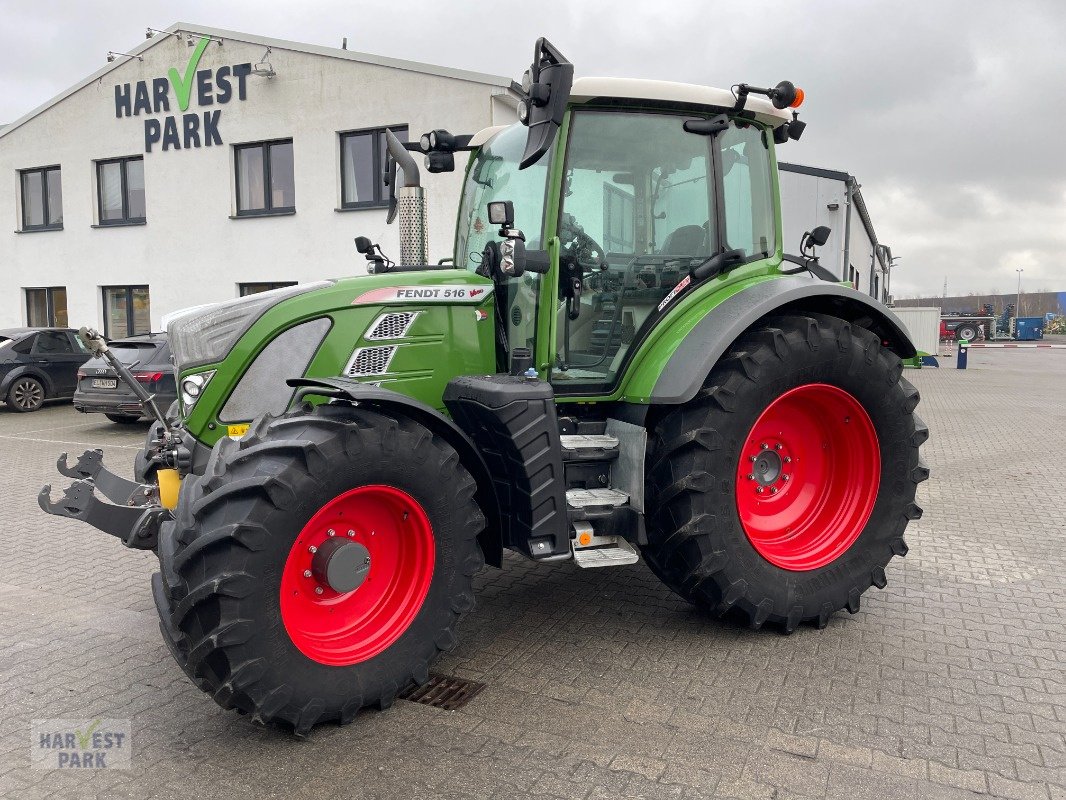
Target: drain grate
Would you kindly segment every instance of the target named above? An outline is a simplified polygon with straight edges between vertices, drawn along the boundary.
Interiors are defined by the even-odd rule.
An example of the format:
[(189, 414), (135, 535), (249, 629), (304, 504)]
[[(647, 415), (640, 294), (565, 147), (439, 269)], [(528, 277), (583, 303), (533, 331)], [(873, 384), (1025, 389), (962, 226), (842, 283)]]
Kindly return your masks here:
[(398, 696), (402, 699), (427, 705), (445, 710), (456, 710), (465, 705), (486, 687), (482, 683), (430, 672), (429, 681), (423, 685), (410, 688)]

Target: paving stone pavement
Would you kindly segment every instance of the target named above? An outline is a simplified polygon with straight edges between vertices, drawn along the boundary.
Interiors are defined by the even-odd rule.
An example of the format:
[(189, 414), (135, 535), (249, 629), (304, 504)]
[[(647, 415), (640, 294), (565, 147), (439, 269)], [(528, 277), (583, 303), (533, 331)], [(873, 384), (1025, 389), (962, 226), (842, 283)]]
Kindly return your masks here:
[[(53, 468), (59, 452), (101, 445), (111, 465), (129, 465), (144, 433), (55, 405), (33, 415), (0, 414), (0, 797), (25, 799), (50, 797), (403, 798), (459, 797), (668, 798), (1066, 798), (1066, 485), (1057, 471), (1066, 450), (1066, 351), (972, 351), (967, 372), (949, 368), (907, 373), (924, 395), (919, 410), (933, 434), (923, 453), (934, 473), (919, 491), (926, 515), (909, 530), (910, 555), (889, 565), (889, 588), (867, 594), (858, 615), (838, 614), (823, 632), (806, 627), (789, 637), (743, 629), (702, 616), (667, 591), (644, 566), (582, 571), (569, 564), (537, 567), (516, 557), (478, 577), (478, 607), (461, 625), (461, 643), (435, 669), (488, 684), (462, 711), (446, 712), (402, 701), (386, 712), (364, 713), (349, 727), (322, 726), (303, 742), (220, 709), (187, 681), (162, 644), (149, 591), (154, 555), (132, 551), (84, 526), (42, 515), (34, 499), (42, 483), (64, 484)], [(30, 769), (30, 725), (33, 718), (131, 718), (132, 769), (80, 772)]]

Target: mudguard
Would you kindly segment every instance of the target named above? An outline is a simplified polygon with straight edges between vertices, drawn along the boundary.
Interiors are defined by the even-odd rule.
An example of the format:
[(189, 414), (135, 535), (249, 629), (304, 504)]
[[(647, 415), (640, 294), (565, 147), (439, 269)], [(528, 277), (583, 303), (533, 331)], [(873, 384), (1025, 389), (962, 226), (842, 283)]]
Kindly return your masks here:
[(492, 475), (472, 439), (454, 422), (436, 409), (410, 397), (390, 390), (342, 377), (328, 378), (304, 378), (287, 379), (287, 385), (299, 389), (294, 403), (309, 395), (315, 395), (342, 400), (403, 414), (437, 433), (456, 449), (463, 463), (470, 471), (478, 486), (476, 498), (486, 517), (487, 526), (478, 539), (488, 565), (502, 567), (502, 544), (499, 502), (493, 487)]
[(903, 324), (889, 309), (870, 297), (849, 287), (804, 276), (786, 276), (757, 283), (726, 299), (707, 313), (673, 352), (660, 373), (649, 400), (650, 404), (682, 404), (694, 398), (712, 368), (742, 334), (763, 318), (771, 314), (812, 312), (834, 316), (868, 329), (879, 336), (888, 348), (904, 359), (915, 357), (916, 350)]

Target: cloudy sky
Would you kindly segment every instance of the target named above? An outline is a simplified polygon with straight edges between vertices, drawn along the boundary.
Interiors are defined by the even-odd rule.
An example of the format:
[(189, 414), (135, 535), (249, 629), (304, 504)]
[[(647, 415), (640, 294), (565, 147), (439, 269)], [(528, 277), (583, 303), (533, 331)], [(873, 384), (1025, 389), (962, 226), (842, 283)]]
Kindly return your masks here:
[(127, 50), (143, 40), (145, 26), (160, 28), (179, 21), (333, 46), (347, 35), (350, 49), (518, 77), (530, 60), (534, 38), (545, 34), (575, 63), (577, 74), (643, 77), (725, 86), (741, 81), (769, 86), (786, 77), (807, 90), (805, 138), (782, 149), (784, 160), (849, 171), (859, 179), (880, 239), (902, 257), (892, 283), (895, 295), (939, 294), (947, 277), (949, 294), (1014, 290), (1019, 266), (1024, 269), (1024, 288), (1066, 291), (1066, 165), (1060, 140), (1066, 135), (1066, 3), (1061, 0), (820, 0), (775, 2), (702, 0), (540, 0), (534, 3), (331, 0), (276, 3), (269, 0), (185, 0), (181, 3), (53, 0), (0, 0), (0, 122), (12, 121), (103, 65), (107, 50)]

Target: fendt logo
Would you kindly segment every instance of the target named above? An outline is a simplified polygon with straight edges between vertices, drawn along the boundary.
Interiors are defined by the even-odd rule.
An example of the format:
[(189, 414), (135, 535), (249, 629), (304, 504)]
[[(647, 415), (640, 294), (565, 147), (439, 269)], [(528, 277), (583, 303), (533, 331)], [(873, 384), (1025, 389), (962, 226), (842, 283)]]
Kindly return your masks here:
[[(212, 40), (206, 36), (199, 40), (182, 74), (172, 66), (167, 76), (134, 83), (115, 85), (115, 112), (117, 118), (164, 113), (167, 117), (144, 119), (145, 152), (152, 152), (154, 145), (159, 144), (162, 150), (196, 148), (223, 144), (219, 129), (220, 110), (205, 107), (228, 104), (234, 97), (243, 102), (246, 98), (246, 80), (252, 69), (250, 63), (201, 70), (197, 70), (201, 56)], [(187, 113), (194, 95), (198, 106), (206, 109), (199, 113)], [(171, 89), (175, 105), (183, 115), (171, 114)]]

